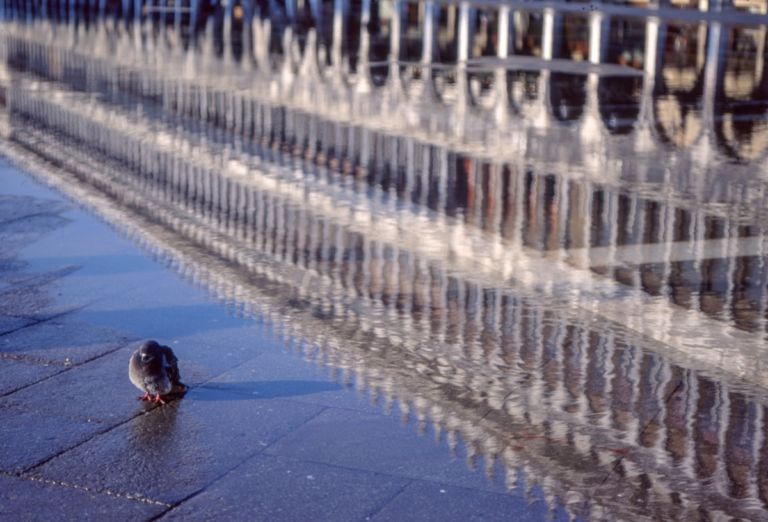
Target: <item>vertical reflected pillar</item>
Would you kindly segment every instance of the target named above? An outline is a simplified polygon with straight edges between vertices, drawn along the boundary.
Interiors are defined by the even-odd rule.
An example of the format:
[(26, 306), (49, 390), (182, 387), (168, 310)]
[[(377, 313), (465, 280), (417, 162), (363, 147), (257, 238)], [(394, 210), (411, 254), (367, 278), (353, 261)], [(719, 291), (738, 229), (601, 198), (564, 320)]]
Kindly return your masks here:
[(710, 130), (714, 122), (714, 107), (718, 92), (722, 89), (724, 57), (727, 51), (728, 29), (722, 26), (720, 22), (710, 22), (707, 38), (706, 61), (705, 60), (703, 95), (703, 115), (706, 127)]
[(433, 0), (427, 0), (424, 5), (424, 20), (423, 37), (421, 62), (424, 67), (426, 72), (434, 60), (436, 43), (436, 26), (438, 9)]
[(459, 9), (457, 59), (457, 97), (453, 109), (455, 116), (455, 122), (454, 129), (457, 137), (463, 136), (465, 124), (466, 110), (470, 98), (469, 93), (469, 84), (467, 76), (467, 62), (470, 57), (470, 48), (472, 36), (474, 13), (470, 3), (465, 1), (460, 3)]
[(610, 32), (610, 17), (600, 12), (592, 12), (589, 21), (589, 62), (595, 64), (600, 64), (605, 60), (607, 51)]
[[(497, 55), (499, 59), (503, 61), (510, 56), (512, 48), (510, 44), (512, 36), (512, 12), (509, 6), (504, 5), (499, 8), (498, 15), (498, 36)], [(508, 116), (508, 98), (507, 94), (508, 90), (506, 69), (503, 65), (496, 69), (494, 82), (496, 89), (496, 98), (495, 115), (497, 122), (502, 123), (506, 121)]]
[(399, 64), (402, 33), (404, 22), (406, 3), (402, 0), (393, 0), (393, 6), (392, 23), (391, 27), (389, 64), (391, 84), (396, 91), (400, 91), (402, 88), (400, 80), (400, 71)]
[(457, 61), (461, 64), (465, 64), (469, 58), (470, 41), (472, 37), (472, 29), (471, 22), (473, 11), (469, 2), (461, 2), (459, 9), (459, 22), (458, 40)]
[(358, 56), (356, 92), (370, 92), (372, 85), (371, 73), (369, 64), (370, 48), (370, 37), (369, 26), (371, 18), (372, 0), (362, 0), (361, 8), (360, 31), (360, 47)]
[(661, 70), (666, 32), (666, 24), (662, 24), (657, 17), (651, 17), (646, 20), (643, 72), (643, 81), (640, 102), (639, 120), (640, 124), (636, 133), (636, 149), (640, 151), (652, 150), (656, 145), (652, 129), (655, 125), (655, 118), (653, 110), (655, 85), (657, 72)]
[(332, 64), (337, 75), (343, 74), (343, 56), (345, 41), (345, 35), (346, 27), (348, 23), (347, 19), (349, 14), (349, 0), (334, 0), (333, 40), (332, 47)]
[(562, 15), (550, 7), (543, 9), (542, 47), (541, 57), (545, 60), (551, 60), (559, 54), (560, 41), (562, 34)]

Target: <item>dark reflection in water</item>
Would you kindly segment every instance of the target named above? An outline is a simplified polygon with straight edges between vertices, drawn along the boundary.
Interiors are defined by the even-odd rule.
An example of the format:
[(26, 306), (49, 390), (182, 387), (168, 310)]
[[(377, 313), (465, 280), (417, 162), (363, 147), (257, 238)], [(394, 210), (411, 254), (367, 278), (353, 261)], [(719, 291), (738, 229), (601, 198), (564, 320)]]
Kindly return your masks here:
[(176, 15), (106, 4), (107, 20), (85, 6), (74, 13), (28, 11), (3, 25), (0, 42), (0, 129), (7, 142), (61, 168), (48, 179), (94, 207), (184, 273), (245, 313), (267, 316), (310, 357), (344, 370), (386, 403), (395, 402), (454, 446), (459, 436), (490, 472), (501, 463), (512, 487), (519, 472), (572, 513), (600, 518), (765, 518), (768, 495), (765, 334), (768, 309), (765, 233), (768, 136), (768, 78), (765, 19), (743, 15), (739, 23), (643, 17), (434, 4), (433, 3), (349, 2), (341, 13), (330, 3), (239, 3)]

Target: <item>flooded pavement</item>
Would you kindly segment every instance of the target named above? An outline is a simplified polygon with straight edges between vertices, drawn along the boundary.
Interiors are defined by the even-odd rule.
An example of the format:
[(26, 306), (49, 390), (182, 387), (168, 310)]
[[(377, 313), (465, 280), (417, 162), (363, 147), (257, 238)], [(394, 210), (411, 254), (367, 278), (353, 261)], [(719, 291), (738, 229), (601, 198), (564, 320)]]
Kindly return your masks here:
[[(283, 361), (262, 372), (244, 347), (225, 362), (203, 353), (178, 419), (141, 416), (46, 462), (10, 459), (9, 469), (100, 491), (141, 492), (175, 517), (209, 516), (210, 499), (231, 494), (276, 511), (271, 473), (331, 464), (376, 475), (333, 477), (355, 502), (368, 502), (362, 511), (328, 511), (344, 519), (416, 516), (509, 519), (518, 507), (496, 497), (457, 506), (441, 503), (430, 481), (479, 490), (472, 472), (451, 462), (452, 450), (488, 475), (489, 491), (504, 482), (518, 500), (520, 482), (540, 493), (555, 516), (591, 519), (768, 519), (768, 406), (766, 187), (768, 176), (768, 18), (764, 4), (736, 5), (717, 13), (685, 8), (606, 5), (596, 12), (579, 3), (506, 5), (390, 2), (230, 4), (228, 8), (171, 9), (105, 2), (7, 10), (0, 37), (0, 151), (97, 214), (169, 267), (222, 301), (239, 320), (263, 323), (299, 356), (292, 364), (302, 368), (312, 361), (340, 370), (340, 380), (370, 395), (384, 411), (400, 410), (406, 427), (383, 421), (378, 406), (347, 408), (333, 381), (258, 387), (293, 366)], [(181, 443), (171, 462), (195, 460), (185, 447), (201, 439), (215, 445), (189, 481), (142, 485), (112, 474), (155, 428)], [(224, 452), (221, 442), (242, 436), (235, 418), (267, 419), (243, 444), (250, 461), (225, 475), (245, 457)], [(181, 338), (218, 311), (178, 312), (167, 327)], [(87, 310), (80, 315), (100, 324), (130, 329), (129, 320)], [(132, 414), (95, 407), (93, 418), (107, 426)], [(257, 402), (236, 399), (257, 392), (279, 402), (281, 412)], [(104, 368), (113, 364), (102, 344), (88, 343)], [(26, 399), (23, 390), (8, 393), (5, 403), (21, 407)], [(361, 445), (338, 433), (340, 427), (369, 441)], [(317, 502), (328, 491), (312, 489), (303, 502)], [(316, 398), (309, 404), (284, 398), (306, 393)], [(71, 473), (84, 460), (97, 471)], [(412, 441), (428, 431), (436, 442)], [(545, 512), (521, 512), (515, 516), (543, 517)], [(333, 406), (316, 402), (328, 392)], [(25, 358), (38, 356), (23, 342)]]

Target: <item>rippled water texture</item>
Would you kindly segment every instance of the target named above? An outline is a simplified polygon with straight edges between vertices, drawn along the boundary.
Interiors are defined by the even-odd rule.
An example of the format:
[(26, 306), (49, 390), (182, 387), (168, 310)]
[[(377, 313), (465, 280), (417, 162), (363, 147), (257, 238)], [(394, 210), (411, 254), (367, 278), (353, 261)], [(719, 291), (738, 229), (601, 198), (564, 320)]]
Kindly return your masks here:
[(768, 388), (766, 227), (768, 187), (768, 59), (766, 2), (740, 2), (717, 15), (677, 2), (652, 11), (647, 5), (606, 5), (596, 11), (585, 4), (489, 4), (324, 1), (232, 3), (226, 8), (184, 2), (169, 8), (114, 2), (4, 4), (6, 19), (0, 29), (0, 133), (4, 150), (48, 161), (47, 179), (93, 208), (187, 276), (246, 313), (267, 317), (309, 357), (342, 369), (387, 403), (395, 402), (454, 444), (461, 438), (489, 472), (503, 468), (510, 486), (521, 473), (574, 514), (606, 518), (764, 518), (768, 500)]

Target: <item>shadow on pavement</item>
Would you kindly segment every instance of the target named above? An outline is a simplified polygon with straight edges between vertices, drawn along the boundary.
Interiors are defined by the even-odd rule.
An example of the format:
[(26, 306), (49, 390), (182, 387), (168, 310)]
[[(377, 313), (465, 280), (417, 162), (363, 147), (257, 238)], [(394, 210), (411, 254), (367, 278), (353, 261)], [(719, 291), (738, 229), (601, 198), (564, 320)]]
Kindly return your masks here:
[(208, 383), (195, 389), (194, 400), (209, 400), (213, 401), (232, 400), (248, 400), (280, 398), (343, 390), (342, 386), (333, 382), (298, 380), (279, 380), (277, 381), (251, 381), (220, 383)]

